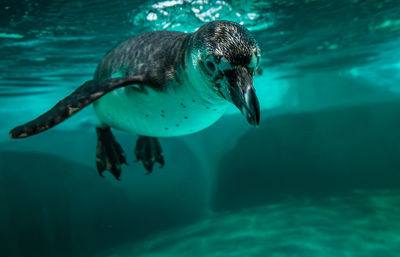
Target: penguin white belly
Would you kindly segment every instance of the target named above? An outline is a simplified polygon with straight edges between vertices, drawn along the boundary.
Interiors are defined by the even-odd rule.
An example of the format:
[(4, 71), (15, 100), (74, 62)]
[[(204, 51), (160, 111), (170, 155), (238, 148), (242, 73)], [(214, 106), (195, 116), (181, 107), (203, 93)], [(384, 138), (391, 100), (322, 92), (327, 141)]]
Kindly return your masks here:
[(113, 91), (104, 96), (94, 103), (94, 110), (100, 122), (114, 128), (138, 134), (143, 136), (162, 137), (179, 136), (194, 133), (203, 129), (209, 126), (218, 120), (224, 114), (229, 102), (210, 103), (201, 98), (196, 92), (192, 91), (186, 87), (181, 87), (179, 91), (175, 88), (163, 91), (156, 91), (150, 88), (146, 88), (146, 92), (142, 92), (132, 87), (125, 87)]

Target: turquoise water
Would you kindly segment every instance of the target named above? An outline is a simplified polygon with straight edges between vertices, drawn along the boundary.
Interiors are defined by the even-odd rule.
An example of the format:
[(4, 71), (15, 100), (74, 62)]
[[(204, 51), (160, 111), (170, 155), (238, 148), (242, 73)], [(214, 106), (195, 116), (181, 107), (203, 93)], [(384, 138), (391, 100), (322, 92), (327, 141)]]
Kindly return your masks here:
[[(117, 1), (91, 0), (85, 1), (40, 0), (36, 1), (1, 1), (0, 6), (0, 210), (0, 256), (302, 256), (398, 256), (400, 243), (400, 118), (400, 11), (400, 1), (315, 0), (269, 1)], [(91, 79), (97, 64), (109, 49), (129, 37), (151, 30), (173, 30), (192, 32), (206, 22), (223, 19), (240, 23), (249, 29), (259, 43), (262, 54), (261, 64), (262, 74), (255, 77), (254, 83), (261, 106), (261, 122), (258, 128), (250, 127), (234, 105), (214, 126), (193, 135), (161, 139), (166, 165), (149, 176), (134, 156), (135, 135), (119, 132), (114, 133), (127, 154), (129, 165), (124, 167), (120, 182), (107, 173), (103, 179), (97, 175), (95, 158), (96, 140), (93, 110), (89, 107), (50, 131), (22, 140), (8, 139), (8, 130), (41, 114), (85, 81)]]

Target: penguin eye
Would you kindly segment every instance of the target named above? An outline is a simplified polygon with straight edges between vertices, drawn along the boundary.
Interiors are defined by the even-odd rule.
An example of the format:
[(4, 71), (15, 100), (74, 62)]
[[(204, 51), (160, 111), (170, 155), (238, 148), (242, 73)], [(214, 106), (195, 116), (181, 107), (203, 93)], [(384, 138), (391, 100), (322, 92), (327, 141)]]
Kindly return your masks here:
[(200, 61), (199, 63), (201, 68), (204, 72), (210, 76), (214, 76), (213, 75), (215, 72), (216, 68), (213, 62), (209, 61), (204, 61), (206, 62)]
[(211, 61), (207, 61), (206, 64), (209, 70), (210, 69), (211, 71), (215, 71), (215, 66)]

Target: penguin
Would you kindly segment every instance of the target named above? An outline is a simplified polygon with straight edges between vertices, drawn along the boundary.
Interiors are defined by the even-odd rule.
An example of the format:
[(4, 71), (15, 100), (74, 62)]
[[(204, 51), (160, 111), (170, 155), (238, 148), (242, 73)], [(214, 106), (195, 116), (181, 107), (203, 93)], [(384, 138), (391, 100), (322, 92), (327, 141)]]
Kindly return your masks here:
[(87, 81), (66, 97), (53, 106), (50, 110), (33, 120), (11, 130), (9, 134), (11, 138), (23, 138), (37, 134), (55, 126), (92, 103), (98, 122), (96, 128), (97, 140), (96, 163), (98, 172), (102, 177), (104, 171), (109, 170), (118, 181), (121, 174), (121, 165), (126, 164), (126, 155), (112, 133), (111, 128), (138, 134), (135, 150), (136, 159), (142, 162), (146, 170), (151, 174), (154, 163), (164, 165), (162, 150), (158, 138), (187, 135), (202, 130), (214, 123), (222, 116), (229, 105), (234, 104), (246, 118), (251, 125), (258, 126), (260, 118), (260, 107), (253, 84), (253, 77), (257, 70), (260, 59), (260, 49), (255, 39), (244, 26), (230, 21), (214, 21), (201, 26), (197, 31), (190, 33), (171, 31), (157, 31), (147, 32), (124, 41), (108, 52), (98, 65), (92, 80)]

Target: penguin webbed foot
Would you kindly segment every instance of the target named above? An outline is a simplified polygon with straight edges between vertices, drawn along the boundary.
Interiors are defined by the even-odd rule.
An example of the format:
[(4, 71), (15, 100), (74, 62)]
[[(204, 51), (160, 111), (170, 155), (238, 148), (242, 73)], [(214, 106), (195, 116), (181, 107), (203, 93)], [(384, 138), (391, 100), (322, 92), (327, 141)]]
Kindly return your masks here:
[(153, 166), (156, 162), (160, 164), (160, 168), (164, 166), (164, 160), (162, 152), (161, 146), (157, 138), (153, 137), (141, 136), (137, 139), (136, 147), (135, 149), (136, 161), (142, 161), (143, 164), (145, 168), (148, 172), (147, 174), (150, 174), (152, 172)]
[(109, 170), (117, 180), (121, 180), (119, 178), (121, 174), (121, 164), (128, 164), (126, 161), (126, 155), (120, 145), (115, 139), (109, 127), (102, 128), (98, 127), (96, 129), (97, 137), (98, 143), (97, 141), (96, 164), (99, 175), (103, 177), (102, 173), (106, 170)]

